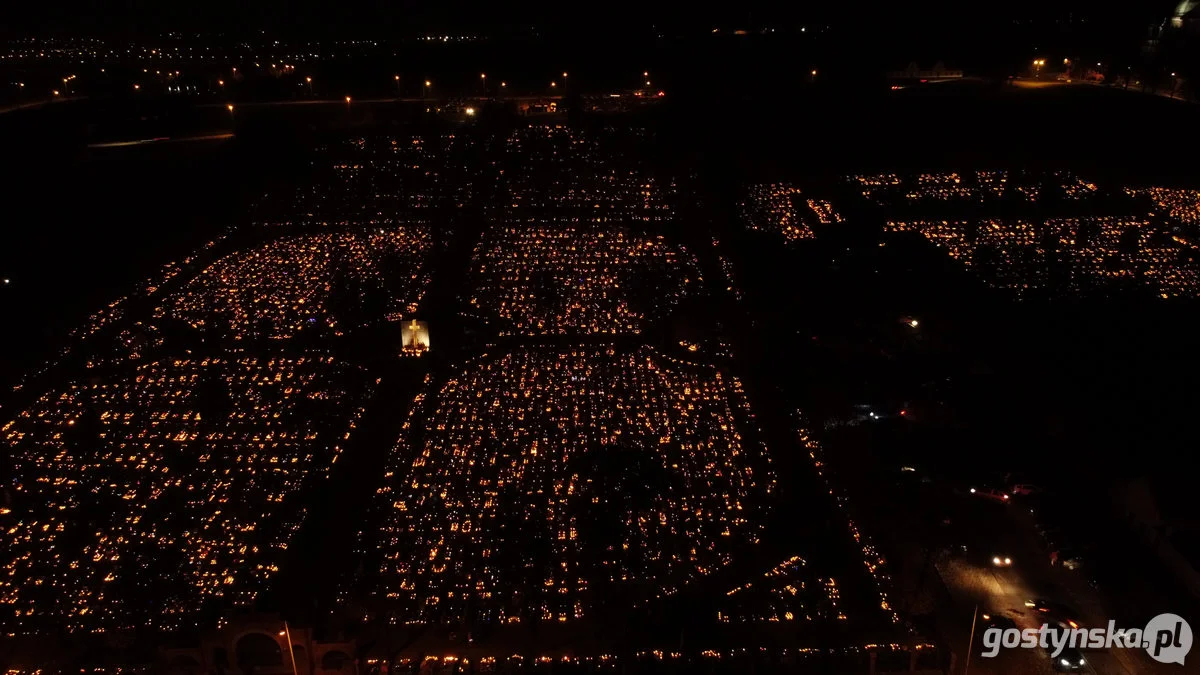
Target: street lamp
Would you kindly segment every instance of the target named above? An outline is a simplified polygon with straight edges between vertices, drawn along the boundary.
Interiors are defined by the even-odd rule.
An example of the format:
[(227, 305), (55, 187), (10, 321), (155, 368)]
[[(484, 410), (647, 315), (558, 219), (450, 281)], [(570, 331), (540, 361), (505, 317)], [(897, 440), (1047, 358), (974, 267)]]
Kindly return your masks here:
[(550, 86), (552, 89), (557, 87), (557, 83), (553, 81), (551, 81), (550, 84)]
[(346, 97), (345, 95), (345, 101), (348, 106), (351, 102), (351, 96), (347, 95)]
[(313, 89), (312, 84), (313, 78), (310, 76), (306, 76), (305, 80), (307, 84), (310, 91), (310, 95), (311, 97), (313, 93)]
[(290, 630), (286, 621), (284, 621), (284, 630), (280, 632), (280, 636), (285, 636), (287, 642), (290, 661), (292, 669), (292, 675), (297, 675), (297, 670), (294, 655), (294, 649), (290, 635)]
[(431, 86), (432, 82), (428, 79), (424, 81), (423, 98), (428, 98), (428, 91)]
[(394, 77), (395, 82), (398, 95), (400, 94), (400, 77), (397, 73)]

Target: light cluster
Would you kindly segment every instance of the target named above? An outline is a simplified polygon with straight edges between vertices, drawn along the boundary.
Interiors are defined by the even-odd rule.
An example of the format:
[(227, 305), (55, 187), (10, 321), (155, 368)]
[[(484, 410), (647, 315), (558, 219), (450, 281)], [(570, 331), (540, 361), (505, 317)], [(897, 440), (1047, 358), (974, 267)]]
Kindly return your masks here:
[(628, 158), (639, 157), (639, 153), (622, 151), (635, 149), (637, 143), (647, 141), (640, 132), (607, 130), (584, 133), (562, 126), (527, 126), (513, 132), (506, 138), (497, 166), (500, 177), (502, 208), (498, 216), (502, 218), (545, 220), (563, 217), (607, 221), (614, 220), (622, 224), (669, 222), (675, 217), (671, 201), (675, 195), (675, 185), (669, 181), (664, 184), (639, 162)]
[(1151, 187), (1142, 189), (1126, 188), (1126, 194), (1135, 197), (1147, 197), (1160, 210), (1169, 217), (1185, 225), (1194, 226), (1200, 223), (1200, 190), (1167, 188), (1163, 187)]
[[(425, 255), (432, 244), (428, 227), (414, 226), (388, 230), (316, 234), (281, 238), (249, 251), (234, 253), (218, 260), (190, 281), (180, 292), (166, 299), (157, 314), (182, 319), (197, 328), (212, 327), (227, 331), (236, 337), (257, 336), (277, 339), (290, 337), (307, 327), (322, 323), (338, 331), (340, 316), (377, 309), (390, 318), (414, 313), (426, 289), (429, 274), (423, 269)], [(341, 302), (330, 303), (336, 295)]]
[(717, 612), (717, 620), (724, 623), (809, 621), (820, 620), (846, 620), (846, 616), (839, 607), (840, 593), (835, 579), (814, 577), (807, 569), (807, 563), (801, 556), (794, 556), (781, 562), (765, 572), (759, 577), (725, 592), (725, 598)]
[(1155, 231), (1145, 218), (1095, 216), (1079, 218), (1055, 218), (1038, 221), (997, 219), (947, 221), (943, 220), (888, 221), (884, 229), (894, 232), (917, 232), (947, 252), (951, 257), (972, 270), (991, 286), (1010, 290), (1018, 296), (1045, 294), (1085, 295), (1102, 294), (1135, 287), (1145, 288), (1163, 298), (1200, 296), (1200, 271), (1175, 238)]
[(451, 214), (496, 180), (490, 166), (474, 171), (477, 143), (469, 136), (449, 134), (415, 136), (365, 136), (316, 147), (309, 179), (288, 187), (271, 191), (257, 204), (254, 220), (263, 226), (301, 226), (343, 230), (390, 228), (399, 225), (430, 224), (436, 218), (441, 227), (434, 233), (442, 237), (450, 233), (444, 226)]
[(804, 197), (800, 189), (791, 184), (771, 183), (751, 186), (747, 199), (740, 204), (742, 218), (748, 227), (753, 230), (780, 234), (788, 241), (814, 238), (814, 234), (811, 225), (816, 224), (828, 225), (842, 222), (843, 218), (828, 201)]
[(734, 552), (757, 541), (774, 479), (765, 447), (742, 436), (751, 416), (740, 383), (714, 369), (679, 361), (649, 349), (594, 348), (562, 350), (525, 349), (499, 356), (480, 356), (435, 391), (418, 397), (378, 497), (389, 514), (381, 536), (382, 578), (378, 594), (387, 602), (393, 622), (564, 621), (581, 618), (607, 602), (635, 604), (675, 593), (688, 583), (726, 566)]
[(641, 235), (622, 227), (595, 223), (556, 222), (545, 225), (540, 222), (491, 227), (474, 253), (471, 275), (472, 295), (468, 301), (470, 312), (502, 321), (502, 334), (640, 333), (650, 319), (660, 317), (686, 295), (699, 291), (702, 279), (696, 259), (681, 246), (672, 245), (661, 235)]
[(901, 176), (893, 173), (852, 175), (848, 177), (849, 182), (857, 187), (865, 199), (882, 205), (913, 204), (936, 202), (985, 202), (1003, 198), (1014, 198), (1020, 201), (1037, 202), (1050, 190), (1067, 200), (1081, 200), (1097, 194), (1097, 186), (1067, 171), (1056, 171), (1044, 174), (1036, 172), (993, 170), (978, 170), (971, 172), (957, 172), (953, 171), (921, 173)]
[[(887, 561), (868, 536), (858, 528), (851, 516), (847, 498), (840, 490), (835, 487), (828, 474), (821, 446), (809, 433), (804, 415), (797, 410), (795, 417), (797, 424), (795, 431), (798, 441), (807, 452), (817, 475), (837, 506), (851, 537), (861, 552), (864, 568), (873, 580), (879, 600), (879, 609), (894, 623), (900, 623), (900, 618), (888, 599), (888, 592), (893, 584), (887, 568)], [(840, 593), (834, 578), (828, 578), (825, 583), (831, 605), (836, 608)], [(840, 612), (837, 618), (844, 619)]]
[(0, 625), (8, 633), (64, 629), (101, 632), (149, 627), (171, 630), (194, 625), (204, 611), (251, 605), (276, 570), (312, 499), (312, 490), (336, 460), (357, 419), (370, 386), (361, 373), (326, 356), (263, 359), (247, 356), (160, 360), (139, 365), (123, 378), (94, 377), (46, 394), (0, 429), (0, 442), (12, 466), (11, 501), (0, 516), (4, 545), (0, 550)]

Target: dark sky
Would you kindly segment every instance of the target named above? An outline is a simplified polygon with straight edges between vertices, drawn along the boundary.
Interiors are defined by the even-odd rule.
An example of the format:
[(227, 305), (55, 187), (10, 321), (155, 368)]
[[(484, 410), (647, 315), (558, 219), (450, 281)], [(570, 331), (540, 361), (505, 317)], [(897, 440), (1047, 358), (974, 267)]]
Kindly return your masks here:
[(611, 31), (658, 26), (786, 23), (827, 19), (844, 24), (858, 22), (899, 26), (924, 23), (981, 23), (1009, 21), (1014, 18), (1063, 16), (1088, 17), (1095, 22), (1144, 22), (1146, 17), (1164, 14), (1174, 5), (1169, 1), (1101, 3), (1072, 0), (1022, 0), (989, 3), (940, 0), (793, 2), (761, 2), (757, 0), (739, 0), (723, 6), (702, 2), (580, 2), (535, 0), (517, 3), (452, 0), (429, 2), (362, 0), (325, 1), (243, 0), (47, 0), (43, 2), (19, 1), (6, 3), (4, 31), (10, 34), (81, 33), (151, 34), (167, 30), (243, 32), (262, 29), (281, 35), (341, 32), (379, 34), (418, 32), (428, 29), (479, 29), (485, 27), (530, 25), (573, 28), (583, 31)]

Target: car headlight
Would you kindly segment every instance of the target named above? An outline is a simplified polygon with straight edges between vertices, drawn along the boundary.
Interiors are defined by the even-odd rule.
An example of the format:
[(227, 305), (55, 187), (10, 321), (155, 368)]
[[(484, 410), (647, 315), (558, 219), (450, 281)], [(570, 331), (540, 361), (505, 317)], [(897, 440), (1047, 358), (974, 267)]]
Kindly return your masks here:
[(1064, 658), (1060, 659), (1060, 664), (1064, 666), (1070, 666), (1070, 663), (1068, 659)]
[(1000, 565), (1002, 560), (998, 557), (994, 557), (993, 560), (993, 564), (996, 565)]
[(1010, 565), (1013, 563), (1012, 562), (1011, 558), (1006, 557), (1005, 559), (1004, 557), (1004, 564), (1006, 565)]

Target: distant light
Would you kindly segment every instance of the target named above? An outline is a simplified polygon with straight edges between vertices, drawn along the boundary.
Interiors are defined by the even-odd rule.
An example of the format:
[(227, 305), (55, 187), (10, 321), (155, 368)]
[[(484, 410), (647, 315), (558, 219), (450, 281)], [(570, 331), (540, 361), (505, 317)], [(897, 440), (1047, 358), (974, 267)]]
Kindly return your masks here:
[(912, 327), (916, 328), (919, 324), (918, 320), (914, 319), (913, 319), (908, 322), (911, 328)]
[(550, 87), (553, 88), (557, 86), (557, 83), (553, 81), (550, 83)]
[(57, 90), (53, 90), (52, 93), (53, 96), (59, 96), (60, 94), (61, 93)]
[(482, 79), (486, 79), (486, 73), (481, 73), (480, 78)]
[(659, 91), (657, 95), (660, 97), (664, 97), (665, 96), (665, 92), (663, 91)]
[(350, 96), (346, 96), (345, 99), (345, 101), (348, 105), (351, 101), (351, 97)]
[(4, 278), (3, 280), (3, 284), (6, 285), (10, 284), (11, 283), (11, 279), (8, 278)]
[(817, 73), (817, 71), (818, 70), (814, 69), (811, 71), (811, 75), (815, 77)]
[(311, 83), (312, 81), (312, 77), (310, 76), (308, 76), (305, 78), (307, 83)]
[(970, 488), (970, 490), (969, 490), (971, 494), (975, 494), (976, 493), (976, 489), (974, 488)]
[(134, 84), (133, 87), (134, 90), (138, 90), (140, 89), (140, 85), (138, 84)]
[(220, 86), (224, 86), (224, 81), (222, 80), (218, 80), (218, 85)]
[(426, 80), (424, 84), (427, 87), (431, 86), (431, 81), (427, 80)]
[(399, 81), (400, 78), (399, 75), (395, 75), (394, 78), (394, 80)]
[(502, 88), (508, 86), (505, 84), (507, 83), (502, 81), (500, 84), (500, 85)]
[(471, 116), (475, 115), (476, 110), (472, 107), (469, 107), (465, 109), (465, 111), (466, 115)]
[(562, 76), (565, 80), (568, 76), (568, 73), (563, 71)]
[(227, 109), (231, 112), (233, 112), (234, 108), (234, 105), (232, 104), (227, 104)]

